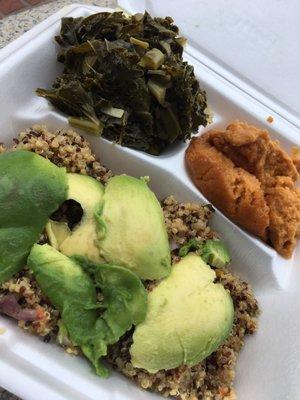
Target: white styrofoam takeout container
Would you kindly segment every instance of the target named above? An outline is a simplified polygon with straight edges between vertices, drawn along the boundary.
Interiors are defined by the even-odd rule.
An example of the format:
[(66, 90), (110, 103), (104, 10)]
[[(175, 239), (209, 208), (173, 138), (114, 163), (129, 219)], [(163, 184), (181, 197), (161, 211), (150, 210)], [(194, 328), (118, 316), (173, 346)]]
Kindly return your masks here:
[[(235, 386), (239, 398), (243, 400), (300, 400), (300, 313), (298, 309), (300, 302), (300, 245), (291, 260), (284, 260), (272, 249), (236, 226), (217, 210), (212, 223), (215, 229), (222, 234), (222, 239), (229, 247), (232, 257), (232, 268), (253, 286), (262, 310), (258, 333), (246, 339), (246, 345), (239, 356)], [(37, 338), (26, 334), (7, 318), (0, 317), (0, 326), (7, 329), (0, 337), (0, 385), (17, 394), (25, 400), (72, 400), (98, 399), (105, 400), (147, 400), (158, 398), (157, 395), (142, 391), (120, 375), (114, 372), (108, 380), (102, 379), (94, 374), (86, 360), (79, 357), (71, 357), (54, 344), (45, 344)], [(1, 124), (0, 141), (10, 144), (12, 139), (22, 130), (36, 123), (46, 125), (50, 130), (67, 127), (67, 118), (55, 109), (45, 100), (35, 95), (36, 87), (50, 87), (62, 67), (56, 60), (57, 47), (53, 40), (60, 27), (60, 19), (65, 16), (86, 16), (94, 12), (107, 10), (90, 6), (73, 5), (64, 8), (0, 51), (0, 96)], [(299, 128), (235, 86), (215, 72), (206, 59), (205, 66), (201, 61), (201, 52), (188, 46), (184, 58), (195, 66), (195, 71), (207, 93), (209, 102), (214, 114), (214, 122), (210, 127), (225, 127), (227, 123), (235, 119), (243, 120), (269, 130), (274, 139), (278, 139), (286, 150), (290, 151), (292, 146), (300, 146)], [(205, 201), (204, 197), (195, 189), (185, 170), (183, 159), (186, 144), (177, 145), (158, 157), (152, 156), (113, 144), (104, 139), (89, 137), (94, 151), (105, 165), (109, 166), (115, 173), (125, 173), (137, 176), (149, 175), (151, 179), (150, 185), (160, 199), (172, 193), (180, 200)], [(275, 121), (271, 124), (265, 122), (270, 113)]]

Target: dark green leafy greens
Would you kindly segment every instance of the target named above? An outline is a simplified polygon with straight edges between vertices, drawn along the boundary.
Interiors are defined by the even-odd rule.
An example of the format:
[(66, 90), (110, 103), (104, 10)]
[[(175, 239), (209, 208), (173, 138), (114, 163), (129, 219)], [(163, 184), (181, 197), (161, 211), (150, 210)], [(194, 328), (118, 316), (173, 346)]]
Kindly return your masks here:
[(216, 268), (222, 268), (226, 266), (230, 261), (230, 256), (228, 251), (224, 244), (218, 240), (209, 240), (202, 242), (196, 239), (192, 239), (180, 248), (179, 253), (179, 257), (185, 257), (189, 252), (193, 251), (197, 252), (206, 263)]
[[(123, 334), (135, 324), (141, 323), (145, 319), (147, 304), (147, 293), (140, 279), (133, 273), (125, 268), (113, 265), (91, 263), (83, 258), (69, 258), (48, 245), (34, 245), (28, 258), (28, 266), (32, 270), (41, 289), (51, 302), (61, 313), (63, 324), (60, 328), (66, 337), (66, 331), (73, 344), (81, 347), (84, 354), (91, 362), (100, 376), (107, 376), (108, 372), (101, 362), (101, 358), (106, 355), (108, 345), (116, 343)], [(99, 288), (103, 296), (103, 302), (97, 302), (95, 286)]]
[(127, 17), (121, 12), (108, 13), (103, 12), (84, 18), (63, 18), (60, 33), (55, 39), (61, 47), (57, 60), (64, 64), (63, 74), (56, 79), (51, 90), (37, 88), (37, 94), (46, 98), (55, 106), (70, 116), (69, 122), (75, 126), (92, 133), (101, 134), (107, 138), (120, 144), (153, 154), (159, 154), (169, 144), (190, 138), (200, 125), (206, 126), (208, 119), (206, 112), (206, 94), (200, 87), (194, 74), (193, 67), (182, 59), (182, 55), (184, 40), (170, 17), (162, 18), (152, 18), (147, 12)]
[(50, 215), (63, 203), (67, 196), (68, 189), (65, 170), (56, 166), (44, 158), (34, 153), (27, 151), (4, 152), (0, 156), (0, 252), (0, 284), (6, 281), (26, 264), (26, 260), (32, 246), (38, 239)]

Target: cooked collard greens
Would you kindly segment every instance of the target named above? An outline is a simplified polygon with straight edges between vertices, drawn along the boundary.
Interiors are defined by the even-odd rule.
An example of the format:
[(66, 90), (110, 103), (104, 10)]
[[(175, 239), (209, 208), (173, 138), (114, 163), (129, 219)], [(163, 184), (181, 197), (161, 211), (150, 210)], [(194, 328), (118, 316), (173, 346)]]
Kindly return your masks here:
[(37, 94), (48, 99), (53, 105), (70, 116), (69, 123), (90, 133), (99, 134), (122, 145), (157, 155), (161, 153), (169, 144), (190, 138), (200, 125), (206, 126), (208, 119), (206, 97), (205, 91), (201, 90), (192, 66), (182, 59), (183, 46), (186, 40), (179, 36), (179, 31), (170, 17), (162, 18), (152, 18), (147, 12), (127, 17), (121, 12), (102, 12), (83, 18), (63, 18), (60, 34), (54, 38), (60, 46), (58, 61), (64, 64), (63, 74), (54, 81), (52, 89), (37, 89)]

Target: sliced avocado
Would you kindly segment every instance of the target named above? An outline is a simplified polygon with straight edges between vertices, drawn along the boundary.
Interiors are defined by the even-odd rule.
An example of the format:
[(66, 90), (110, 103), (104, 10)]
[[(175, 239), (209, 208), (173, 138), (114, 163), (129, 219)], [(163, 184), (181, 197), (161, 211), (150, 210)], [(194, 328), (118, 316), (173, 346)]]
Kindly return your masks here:
[(137, 326), (133, 335), (133, 343), (130, 349), (132, 363), (134, 367), (141, 368), (153, 373), (163, 369), (169, 369), (184, 365), (192, 366), (203, 360), (218, 348), (227, 338), (232, 328), (234, 312), (232, 300), (229, 294), (221, 284), (214, 284), (216, 274), (198, 255), (191, 253), (172, 267), (170, 276), (158, 284), (148, 295), (148, 309), (145, 321)]
[[(50, 301), (61, 313), (60, 332), (59, 341), (71, 341), (72, 345), (80, 346), (85, 355), (95, 367), (97, 373), (102, 376), (107, 376), (108, 372), (101, 360), (106, 354), (108, 345), (116, 343), (123, 334), (135, 324), (141, 323), (145, 319), (147, 304), (147, 293), (140, 279), (133, 273), (125, 268), (113, 265), (101, 264), (95, 264), (81, 257), (69, 258), (48, 245), (39, 245), (35, 244), (32, 249), (28, 258), (27, 264), (32, 271), (42, 291)], [(102, 304), (97, 302), (97, 297), (94, 283), (99, 287), (103, 296)]]
[(97, 262), (103, 261), (100, 256), (97, 233), (95, 215), (99, 208), (103, 197), (104, 189), (103, 185), (94, 178), (88, 176), (72, 173), (67, 174), (69, 187), (68, 198), (74, 200), (80, 204), (83, 210), (83, 215), (81, 220), (72, 231), (67, 229), (66, 223), (62, 222), (56, 223), (50, 220), (50, 225), (48, 225), (48, 232), (51, 230), (49, 239), (52, 246), (56, 248), (64, 254), (69, 256), (78, 255), (86, 257), (92, 261)]
[(54, 248), (58, 250), (65, 239), (71, 235), (71, 231), (68, 226), (69, 225), (65, 222), (60, 222), (54, 221), (50, 219), (47, 223), (45, 229), (50, 243)]
[(203, 246), (201, 252), (201, 256), (204, 261), (210, 265), (217, 268), (224, 268), (230, 261), (230, 255), (227, 249), (223, 243), (221, 241), (217, 240), (207, 240)]
[(0, 284), (8, 280), (12, 275), (16, 273), (25, 265), (27, 257), (33, 244), (37, 241), (45, 226), (49, 217), (66, 199), (67, 195), (67, 183), (66, 172), (64, 168), (60, 168), (41, 156), (29, 151), (20, 150), (3, 152), (0, 156)]
[(159, 202), (152, 191), (148, 187), (144, 179), (139, 179), (124, 175), (112, 177), (106, 186), (103, 201), (103, 206), (97, 218), (98, 220), (99, 242), (102, 257), (108, 262), (127, 267), (137, 274), (141, 279), (160, 279), (170, 274), (170, 251), (167, 233), (164, 221), (163, 213)]

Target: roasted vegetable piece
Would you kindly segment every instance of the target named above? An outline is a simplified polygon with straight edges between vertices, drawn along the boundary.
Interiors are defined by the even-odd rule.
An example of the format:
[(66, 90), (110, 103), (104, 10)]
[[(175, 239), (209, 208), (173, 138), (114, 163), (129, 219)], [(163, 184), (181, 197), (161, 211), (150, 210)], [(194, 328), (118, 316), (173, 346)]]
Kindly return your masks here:
[(194, 73), (193, 67), (182, 59), (184, 39), (178, 36), (178, 29), (171, 18), (152, 18), (147, 12), (127, 17), (122, 12), (108, 13), (104, 12), (92, 15), (86, 18), (63, 18), (60, 33), (55, 39), (61, 47), (57, 60), (64, 64), (64, 73), (54, 81), (52, 89), (37, 89), (37, 94), (48, 99), (53, 105), (68, 115), (70, 124), (87, 132), (103, 136), (122, 145), (157, 155), (161, 153), (169, 144), (190, 138), (200, 125), (206, 126), (209, 118), (206, 112), (206, 94), (200, 87)]
[(0, 255), (0, 284), (8, 280), (11, 276), (17, 272), (25, 265), (27, 257), (33, 244), (37, 241), (45, 226), (49, 217), (66, 199), (68, 189), (65, 169), (58, 167), (39, 155), (28, 151), (15, 151), (0, 154)]
[[(108, 345), (117, 342), (122, 335), (133, 325), (143, 321), (146, 313), (147, 295), (145, 288), (137, 276), (127, 269), (113, 265), (88, 263), (84, 258), (71, 259), (60, 253), (49, 245), (34, 245), (28, 258), (28, 266), (32, 270), (43, 293), (48, 297), (50, 301), (61, 313), (62, 320), (61, 333), (65, 338), (69, 338), (73, 345), (80, 346), (84, 354), (91, 362), (100, 376), (107, 376), (109, 371), (102, 365), (101, 358), (106, 355)], [(103, 303), (97, 303), (94, 281), (103, 294)]]
[(0, 296), (0, 314), (2, 313), (7, 315), (15, 319), (20, 320), (26, 321), (26, 322), (38, 320), (43, 313), (42, 310), (40, 314), (38, 309), (22, 308), (20, 304), (19, 304), (15, 295), (11, 293)]

